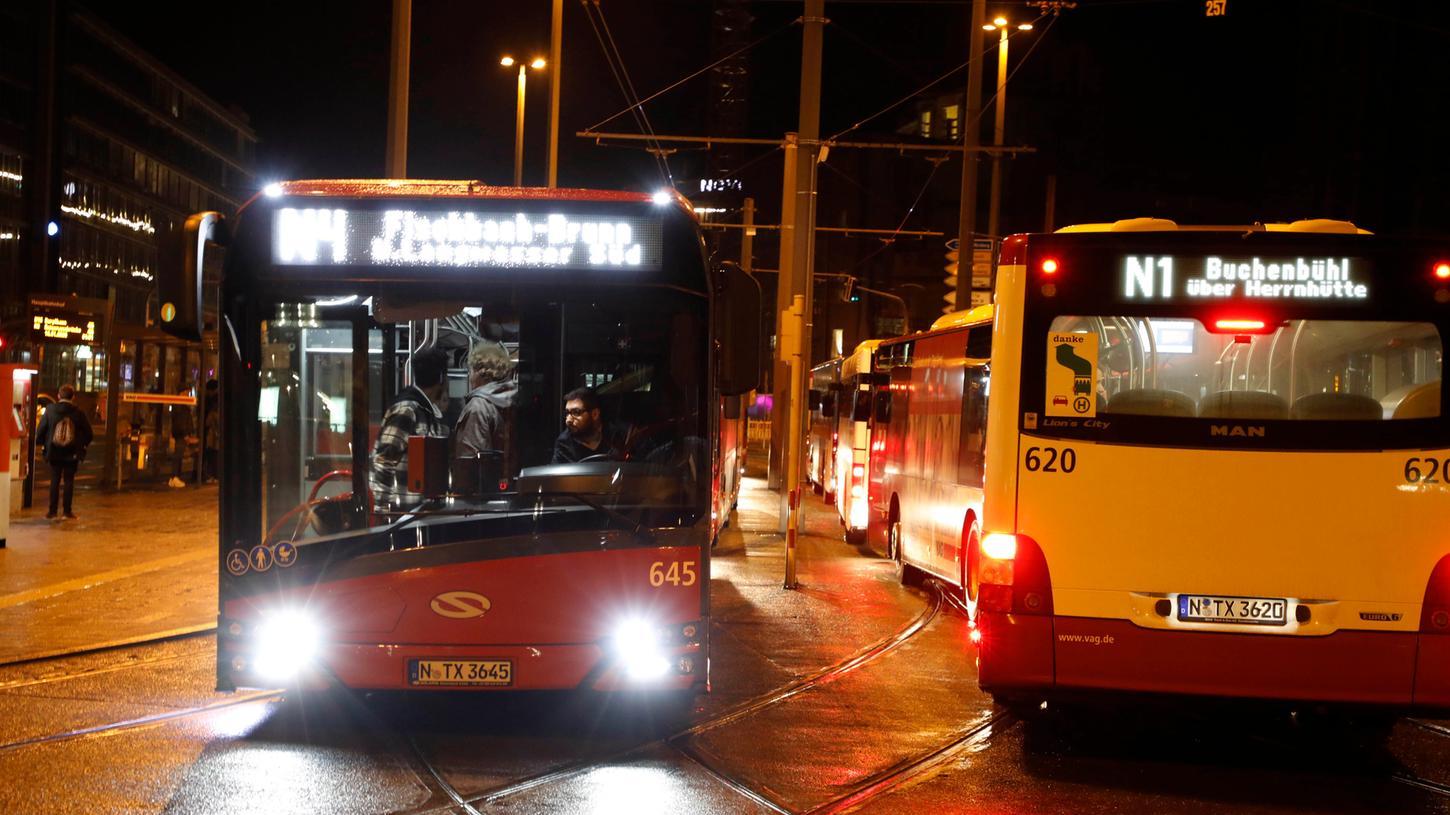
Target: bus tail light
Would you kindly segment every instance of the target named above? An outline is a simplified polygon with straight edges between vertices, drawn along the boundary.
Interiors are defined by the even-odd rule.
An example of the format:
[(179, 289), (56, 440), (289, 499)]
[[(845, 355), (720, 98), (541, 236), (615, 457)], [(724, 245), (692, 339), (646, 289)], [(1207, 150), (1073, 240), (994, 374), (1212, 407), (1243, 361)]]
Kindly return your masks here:
[(853, 464), (851, 472), (851, 478), (850, 493), (852, 498), (864, 498), (864, 487), (865, 467), (861, 464)]
[(1443, 281), (1450, 280), (1450, 262), (1441, 261), (1434, 264), (1433, 271), (1434, 277)]
[(1206, 328), (1212, 333), (1242, 335), (1267, 334), (1272, 333), (1278, 328), (1278, 324), (1258, 317), (1242, 316), (1232, 316), (1213, 320)]
[(978, 610), (990, 612), (1044, 615), (1053, 613), (1050, 579), (1043, 553), (1037, 543), (1027, 536), (1002, 533), (989, 533), (981, 539), (977, 561)]
[(1445, 555), (1432, 571), (1423, 601), (1420, 630), (1422, 634), (1450, 634), (1450, 555)]

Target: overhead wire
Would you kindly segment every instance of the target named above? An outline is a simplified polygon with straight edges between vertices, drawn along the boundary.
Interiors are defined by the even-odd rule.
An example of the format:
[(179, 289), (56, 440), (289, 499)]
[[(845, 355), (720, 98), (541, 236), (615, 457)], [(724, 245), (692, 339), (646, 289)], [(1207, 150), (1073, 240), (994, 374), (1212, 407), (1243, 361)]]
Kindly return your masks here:
[[(618, 86), (626, 101), (632, 103), (629, 109), (642, 133), (648, 136), (649, 151), (655, 159), (663, 181), (674, 187), (673, 176), (660, 144), (646, 114), (638, 105), (638, 98), (628, 77), (616, 45), (605, 20), (599, 0), (581, 0), (587, 18)], [(592, 5), (595, 14), (589, 13)]]
[(592, 131), (637, 107), (641, 107), (662, 95), (694, 79), (708, 71), (752, 49), (766, 41), (790, 29), (799, 23), (801, 17), (739, 48), (647, 97), (619, 111), (589, 127), (586, 131)]
[(847, 273), (854, 271), (893, 244), (904, 228), (929, 187), (941, 165), (942, 161), (933, 161), (933, 168), (901, 221), (891, 235), (881, 239), (881, 245), (858, 260), (851, 267)]
[[(882, 245), (861, 258), (850, 268), (853, 271), (894, 243), (898, 234), (903, 230), (941, 165), (941, 161), (935, 161), (933, 168), (915, 199), (908, 209), (901, 222), (891, 236), (881, 239)], [(1043, 14), (1052, 18), (1042, 30), (1014, 68), (1008, 73), (1006, 79), (1001, 83), (1004, 87), (1022, 67), (1050, 30), (1059, 15), (1053, 14)], [(977, 126), (991, 104), (996, 100), (998, 94), (996, 90), (984, 103), (973, 121), (964, 123), (964, 126)], [(884, 110), (834, 136), (829, 141), (834, 140), (856, 128), (887, 110)], [(930, 84), (935, 84), (970, 63), (969, 61)], [(920, 90), (890, 106), (895, 107), (922, 92)], [(1032, 21), (1034, 25), (1043, 18)], [(969, 159), (964, 153), (963, 160)], [(1015, 35), (1009, 34), (1009, 39)]]
[[(864, 118), (847, 128), (829, 137), (826, 141), (834, 141), (858, 129), (867, 123), (910, 101), (935, 86), (945, 81), (971, 65), (974, 60), (968, 59), (940, 76), (876, 112)], [(1000, 47), (1000, 42), (994, 42), (980, 54), (979, 59), (984, 59)], [(1041, 40), (1040, 35), (1018, 64), (1019, 69), (1026, 58)], [(995, 92), (979, 112), (976, 122), (980, 120), (988, 105), (996, 96)], [(1047, 16), (1051, 16), (1055, 19), (1057, 15), (1043, 15), (1032, 21), (1034, 25)], [(1041, 32), (1044, 37), (1047, 30), (1052, 26), (1050, 22)], [(1018, 35), (1009, 33), (1009, 39)], [(1009, 74), (1009, 80), (1014, 71)]]

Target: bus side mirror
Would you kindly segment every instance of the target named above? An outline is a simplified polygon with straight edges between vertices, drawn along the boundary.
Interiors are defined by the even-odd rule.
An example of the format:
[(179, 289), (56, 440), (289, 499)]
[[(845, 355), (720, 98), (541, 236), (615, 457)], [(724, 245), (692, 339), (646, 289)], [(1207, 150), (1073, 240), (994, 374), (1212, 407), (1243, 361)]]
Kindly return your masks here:
[(724, 262), (717, 269), (717, 334), (720, 344), (720, 366), (719, 389), (724, 395), (741, 395), (758, 388), (761, 374), (761, 340), (762, 298), (760, 283), (733, 262)]
[(723, 407), (723, 418), (727, 420), (736, 420), (740, 418), (742, 414), (743, 397), (725, 397)]
[(891, 412), (892, 396), (889, 390), (877, 391), (874, 400), (874, 422), (878, 424), (889, 424), (891, 419)]
[(820, 410), (823, 417), (833, 417), (835, 412), (836, 403), (837, 397), (835, 393), (828, 391), (821, 396)]
[(215, 276), (220, 268), (225, 230), (223, 216), (217, 212), (210, 211), (195, 214), (187, 218), (182, 231), (179, 263), (163, 263), (158, 270), (157, 290), (160, 307), (160, 326), (169, 335), (197, 342), (202, 339), (204, 317), (203, 306), (204, 279), (208, 271)]
[(812, 389), (808, 391), (807, 410), (814, 411), (821, 409), (823, 403), (822, 398), (822, 392), (816, 389)]

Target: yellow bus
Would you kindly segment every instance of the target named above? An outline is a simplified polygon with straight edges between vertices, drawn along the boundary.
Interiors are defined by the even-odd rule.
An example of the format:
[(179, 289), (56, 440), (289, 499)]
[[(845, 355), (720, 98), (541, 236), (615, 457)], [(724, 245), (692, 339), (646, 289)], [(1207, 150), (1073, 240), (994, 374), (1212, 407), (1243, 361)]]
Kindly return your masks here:
[(848, 543), (858, 545), (866, 541), (868, 518), (867, 470), (873, 430), (871, 414), (876, 381), (873, 364), (874, 354), (882, 340), (870, 339), (859, 343), (850, 355), (843, 357), (840, 367), (840, 394), (836, 410), (835, 479), (836, 507)]
[(1018, 705), (1085, 692), (1114, 691), (1376, 705), (1401, 711), (1450, 707), (1450, 426), (1445, 417), (1444, 340), (1450, 332), (1450, 243), (1377, 238), (1345, 222), (1313, 221), (1231, 228), (1180, 227), (1169, 220), (1137, 219), (1009, 238), (1002, 248), (995, 299), (983, 508), (975, 564), (967, 576), (980, 634), (980, 683), (995, 696)]

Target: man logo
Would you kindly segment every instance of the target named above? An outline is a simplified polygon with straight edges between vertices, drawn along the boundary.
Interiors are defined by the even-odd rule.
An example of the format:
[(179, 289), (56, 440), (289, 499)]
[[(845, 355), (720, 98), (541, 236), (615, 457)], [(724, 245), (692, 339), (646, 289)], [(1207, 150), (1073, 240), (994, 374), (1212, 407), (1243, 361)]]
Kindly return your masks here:
[(1243, 437), (1250, 438), (1265, 438), (1265, 426), (1219, 425), (1211, 425), (1211, 436)]
[(436, 596), (431, 600), (430, 607), (435, 614), (452, 619), (469, 619), (483, 616), (491, 607), (490, 601), (482, 595), (465, 591), (449, 591)]

